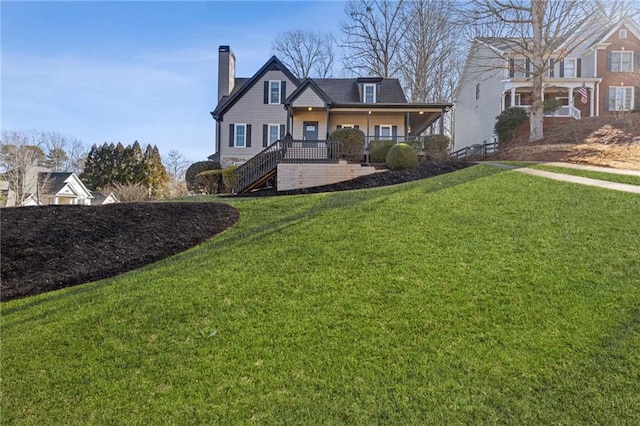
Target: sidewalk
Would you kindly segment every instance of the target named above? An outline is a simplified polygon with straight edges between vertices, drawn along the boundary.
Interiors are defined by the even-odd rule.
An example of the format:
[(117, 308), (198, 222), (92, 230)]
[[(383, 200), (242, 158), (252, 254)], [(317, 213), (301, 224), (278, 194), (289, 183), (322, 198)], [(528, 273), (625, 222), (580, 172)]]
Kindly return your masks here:
[[(487, 161), (482, 161), (481, 164), (504, 169), (511, 170), (530, 175), (579, 184), (598, 187), (620, 191), (640, 194), (640, 185), (634, 185), (614, 182), (595, 179), (533, 169), (525, 167)], [(562, 167), (626, 175), (640, 176), (640, 171), (607, 168), (594, 166), (586, 166), (568, 163), (555, 162), (534, 163), (537, 164), (544, 164), (552, 166)]]

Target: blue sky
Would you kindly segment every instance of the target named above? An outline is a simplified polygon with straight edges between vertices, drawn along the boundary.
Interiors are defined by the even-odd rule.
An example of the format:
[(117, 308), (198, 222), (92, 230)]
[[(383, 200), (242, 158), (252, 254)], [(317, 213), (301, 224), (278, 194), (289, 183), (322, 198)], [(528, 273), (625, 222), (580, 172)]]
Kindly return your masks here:
[(219, 45), (230, 45), (236, 56), (236, 76), (247, 77), (253, 75), (271, 56), (271, 40), (279, 32), (298, 28), (337, 33), (345, 4), (336, 1), (182, 2), (0, 2), (1, 27), (1, 113), (3, 130), (54, 131), (79, 138), (87, 145), (122, 141), (125, 145), (137, 140), (142, 144), (157, 144), (163, 156), (174, 148), (193, 161), (203, 160), (214, 151), (214, 122), (209, 113), (215, 107), (217, 96), (217, 50)]

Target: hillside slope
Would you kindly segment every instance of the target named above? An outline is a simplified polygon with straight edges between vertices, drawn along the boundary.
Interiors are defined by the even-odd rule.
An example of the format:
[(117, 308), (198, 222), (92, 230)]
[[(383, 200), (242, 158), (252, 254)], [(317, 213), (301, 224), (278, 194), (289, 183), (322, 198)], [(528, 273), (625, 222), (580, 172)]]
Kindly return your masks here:
[(562, 161), (575, 163), (636, 170), (640, 170), (640, 114), (634, 113), (620, 116), (600, 117), (593, 117), (565, 123), (545, 129), (545, 139), (530, 144), (526, 136), (520, 137), (513, 141), (500, 147), (499, 151), (488, 158), (492, 160), (553, 161)]

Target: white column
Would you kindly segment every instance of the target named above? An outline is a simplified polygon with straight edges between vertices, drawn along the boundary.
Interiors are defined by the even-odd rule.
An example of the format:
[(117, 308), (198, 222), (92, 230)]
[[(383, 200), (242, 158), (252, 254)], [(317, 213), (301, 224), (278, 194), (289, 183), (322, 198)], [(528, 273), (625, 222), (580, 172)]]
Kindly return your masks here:
[(590, 101), (590, 116), (592, 117), (594, 116), (595, 100), (595, 84), (590, 88), (591, 90), (590, 97), (589, 95)]
[(515, 98), (516, 90), (515, 88), (511, 88), (511, 94), (510, 92), (511, 100), (511, 104), (510, 102), (511, 107), (515, 106)]
[(571, 88), (568, 88), (568, 103), (570, 107), (572, 107), (574, 106), (573, 97), (573, 87), (569, 87)]

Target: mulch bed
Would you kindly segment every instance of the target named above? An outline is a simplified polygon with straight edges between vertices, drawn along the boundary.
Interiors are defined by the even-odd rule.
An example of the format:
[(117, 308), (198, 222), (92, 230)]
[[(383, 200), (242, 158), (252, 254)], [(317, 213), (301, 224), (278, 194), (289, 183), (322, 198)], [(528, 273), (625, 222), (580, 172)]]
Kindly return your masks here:
[(51, 206), (7, 208), (0, 212), (1, 252), (2, 258), (0, 299), (3, 301), (32, 295), (106, 278), (141, 267), (187, 249), (210, 238), (234, 225), (239, 217), (235, 207), (220, 203), (123, 203), (101, 206)]
[[(4, 301), (28, 296), (110, 277), (148, 264), (185, 250), (216, 235), (234, 225), (238, 218), (238, 211), (229, 205), (218, 203), (123, 203), (96, 207), (76, 206), (52, 206), (7, 208), (0, 211), (0, 250), (2, 254), (0, 300)], [(320, 193), (387, 186), (426, 178), (462, 169), (473, 164), (464, 162), (421, 163), (417, 169), (385, 171), (343, 182), (319, 187), (280, 192), (270, 189), (256, 191), (244, 196), (264, 196)]]

